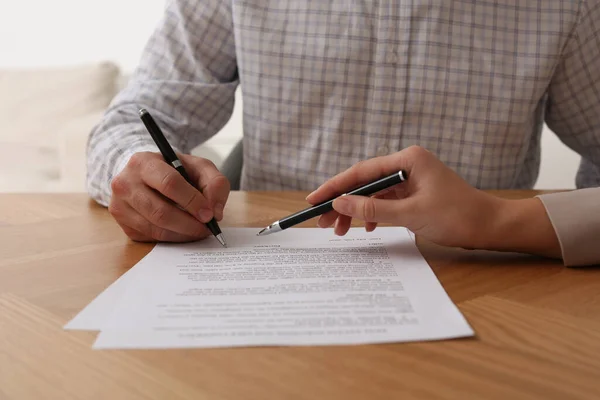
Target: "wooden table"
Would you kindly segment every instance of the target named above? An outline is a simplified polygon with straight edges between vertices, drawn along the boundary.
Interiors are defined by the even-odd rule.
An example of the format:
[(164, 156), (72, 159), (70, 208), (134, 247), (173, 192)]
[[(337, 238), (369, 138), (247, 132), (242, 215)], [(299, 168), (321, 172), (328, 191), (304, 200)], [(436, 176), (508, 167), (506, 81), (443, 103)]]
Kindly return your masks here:
[[(600, 398), (600, 268), (568, 269), (558, 262), (530, 256), (449, 249), (419, 241), (419, 247), (450, 296), (476, 330), (477, 338), (436, 342), (337, 347), (284, 347), (150, 351), (92, 351), (95, 333), (64, 331), (62, 326), (151, 249), (152, 245), (132, 243), (123, 235), (106, 210), (91, 202), (84, 194), (50, 195), (4, 195), (0, 196), (0, 399), (123, 399), (348, 399), (429, 398), (452, 399), (543, 399)], [(236, 193), (231, 194), (222, 226), (262, 226), (305, 205), (303, 193)], [(501, 192), (502, 196), (531, 196), (535, 192)]]

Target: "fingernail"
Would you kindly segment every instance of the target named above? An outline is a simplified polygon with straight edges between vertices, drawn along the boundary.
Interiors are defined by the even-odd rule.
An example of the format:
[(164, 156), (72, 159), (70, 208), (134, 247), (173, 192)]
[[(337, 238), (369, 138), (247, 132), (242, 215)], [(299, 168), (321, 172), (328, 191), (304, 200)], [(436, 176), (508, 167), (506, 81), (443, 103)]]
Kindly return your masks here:
[(215, 206), (215, 216), (217, 220), (221, 220), (223, 218), (224, 210), (224, 205), (220, 203), (217, 203)]
[(351, 202), (347, 199), (342, 196), (334, 201), (333, 206), (335, 210), (342, 214), (348, 215), (352, 211), (351, 206)]
[(310, 193), (310, 194), (306, 196), (305, 200), (312, 196), (317, 190), (314, 191)]
[(199, 213), (199, 217), (202, 222), (208, 222), (212, 219), (213, 215), (212, 211), (207, 209), (201, 209)]

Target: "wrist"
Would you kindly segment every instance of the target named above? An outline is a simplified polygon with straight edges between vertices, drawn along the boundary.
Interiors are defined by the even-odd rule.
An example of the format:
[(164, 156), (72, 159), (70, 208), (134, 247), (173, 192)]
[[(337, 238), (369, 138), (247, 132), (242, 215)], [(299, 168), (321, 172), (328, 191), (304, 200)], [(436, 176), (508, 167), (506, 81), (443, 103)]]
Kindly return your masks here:
[(542, 202), (537, 198), (533, 198), (514, 200), (504, 199), (493, 197), (490, 218), (486, 232), (482, 232), (482, 243), (479, 248), (488, 250), (518, 252), (534, 254), (554, 258), (561, 258), (562, 254), (558, 238)]

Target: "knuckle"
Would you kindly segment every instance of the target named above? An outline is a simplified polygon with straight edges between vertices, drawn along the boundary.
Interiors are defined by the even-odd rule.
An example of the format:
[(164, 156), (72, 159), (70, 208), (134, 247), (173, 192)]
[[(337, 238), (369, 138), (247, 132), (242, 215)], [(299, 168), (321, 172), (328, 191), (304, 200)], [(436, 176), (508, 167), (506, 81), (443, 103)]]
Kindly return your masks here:
[(121, 208), (117, 206), (114, 202), (111, 202), (109, 205), (108, 210), (111, 215), (116, 219), (120, 218), (122, 215)]
[(140, 234), (148, 240), (148, 239), (153, 240), (152, 233), (153, 226), (151, 222), (147, 220), (142, 217), (138, 221), (137, 226), (134, 226), (135, 229), (140, 232)]
[(154, 159), (151, 159), (146, 162), (140, 167), (142, 174), (147, 175), (155, 173), (158, 167), (158, 161)]
[(196, 211), (196, 208), (200, 209), (199, 205), (201, 202), (199, 196), (199, 192), (195, 191), (194, 191), (189, 199), (184, 206), (184, 210), (185, 209), (189, 211)]
[(147, 238), (146, 237), (134, 232), (135, 233), (129, 234), (126, 235), (132, 240), (132, 241), (142, 243), (148, 242), (152, 241)]
[(111, 184), (111, 189), (113, 193), (119, 196), (121, 196), (127, 194), (129, 187), (129, 185), (126, 179), (120, 174), (119, 174), (112, 179)]
[(141, 213), (144, 214), (148, 212), (152, 207), (151, 201), (148, 197), (147, 195), (140, 191), (136, 192), (136, 194), (135, 192), (131, 201), (133, 208), (137, 210)]
[(120, 222), (118, 222), (119, 225), (122, 231), (132, 240), (138, 242), (147, 241), (147, 239), (144, 235), (133, 228)]
[(167, 195), (175, 193), (177, 186), (178, 182), (178, 178), (182, 177), (174, 172), (168, 172), (163, 178), (160, 185), (160, 190), (163, 194)]
[(131, 240), (136, 241), (141, 241), (142, 239), (142, 235), (141, 235), (136, 231), (126, 226), (121, 226), (121, 227), (123, 231)]
[(416, 157), (422, 157), (431, 154), (426, 149), (420, 146), (416, 145), (413, 145), (409, 147), (408, 146), (407, 151), (408, 153)]
[(140, 166), (139, 170), (142, 176), (146, 178), (155, 174), (159, 173), (166, 165), (164, 159), (160, 157), (153, 153), (145, 153), (144, 160), (143, 164)]
[(137, 169), (144, 164), (144, 159), (147, 158), (148, 153), (144, 152), (137, 152), (132, 155), (129, 160), (127, 165), (131, 168)]
[(157, 226), (153, 225), (151, 228), (151, 235), (152, 239), (153, 239), (160, 242), (168, 240), (167, 239), (167, 231)]
[(167, 212), (168, 214), (167, 208), (169, 208), (165, 205), (159, 205), (154, 207), (150, 214), (150, 218), (152, 222), (156, 224), (160, 224), (164, 223), (167, 218)]
[(371, 198), (366, 198), (363, 204), (363, 214), (365, 221), (369, 221), (370, 222), (374, 220), (376, 216), (376, 206), (375, 201)]
[(197, 162), (199, 166), (199, 167), (208, 169), (211, 168), (217, 169), (216, 165), (211, 160), (204, 158), (198, 158)]
[(215, 184), (219, 186), (221, 186), (229, 191), (230, 189), (230, 183), (228, 179), (223, 175), (217, 175), (214, 179)]
[(347, 178), (353, 181), (357, 181), (359, 178), (361, 173), (366, 167), (366, 160), (361, 160), (356, 163), (350, 168), (345, 173)]
[(130, 158), (127, 165), (133, 167), (141, 165), (142, 161), (142, 157), (141, 153), (134, 153)]
[(352, 177), (354, 180), (358, 180), (364, 173), (364, 172), (369, 170), (370, 168), (370, 164), (368, 160), (362, 160), (358, 162), (357, 162), (351, 170)]

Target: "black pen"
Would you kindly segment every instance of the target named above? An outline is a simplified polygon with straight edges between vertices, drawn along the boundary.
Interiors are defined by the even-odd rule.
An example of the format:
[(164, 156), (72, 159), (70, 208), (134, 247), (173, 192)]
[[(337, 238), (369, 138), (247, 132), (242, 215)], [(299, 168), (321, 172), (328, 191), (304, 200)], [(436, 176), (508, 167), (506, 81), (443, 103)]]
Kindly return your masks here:
[[(281, 231), (323, 214), (334, 209), (332, 205), (336, 197), (288, 216), (273, 223), (260, 231), (257, 235), (262, 236)], [(370, 183), (342, 195), (351, 195), (370, 196), (390, 187), (396, 185), (405, 181), (407, 177), (405, 171), (400, 171), (389, 176)]]
[[(168, 142), (161, 130), (150, 114), (146, 109), (141, 109), (139, 112), (139, 116), (159, 149), (165, 161), (177, 170), (192, 186), (196, 187), (185, 170), (183, 165)], [(223, 247), (227, 247), (226, 243), (217, 222), (213, 216), (213, 219), (206, 224), (207, 227), (220, 243)]]

